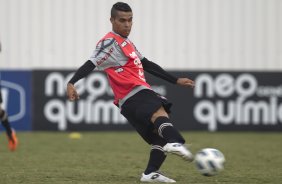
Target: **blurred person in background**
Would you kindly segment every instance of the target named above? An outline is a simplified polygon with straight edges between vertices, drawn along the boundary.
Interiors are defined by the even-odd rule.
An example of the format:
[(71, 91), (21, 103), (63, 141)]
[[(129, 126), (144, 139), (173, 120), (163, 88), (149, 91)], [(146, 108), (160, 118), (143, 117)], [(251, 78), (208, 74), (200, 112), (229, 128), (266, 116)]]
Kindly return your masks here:
[[(12, 129), (10, 124), (8, 118), (7, 112), (2, 108), (3, 98), (2, 100), (1, 83), (1, 71), (0, 74), (0, 120), (6, 132), (8, 140), (8, 146), (11, 151), (15, 151), (17, 147), (18, 143), (18, 140), (15, 132), (14, 129)], [(1, 42), (0, 44), (0, 53), (1, 51)]]
[(85, 77), (92, 72), (95, 68), (106, 72), (115, 97), (114, 104), (120, 108), (121, 113), (137, 131), (146, 142), (152, 146), (147, 167), (141, 177), (141, 182), (157, 182), (172, 183), (176, 182), (158, 171), (166, 158), (166, 153), (170, 153), (178, 155), (187, 161), (193, 161), (193, 155), (184, 144), (185, 140), (177, 129), (173, 125), (169, 118), (170, 108), (172, 104), (164, 97), (154, 92), (144, 78), (144, 70), (155, 76), (174, 84), (194, 88), (194, 81), (187, 78), (177, 78), (171, 75), (158, 65), (144, 57), (140, 54), (132, 42), (128, 39), (131, 29), (133, 21), (133, 15), (131, 7), (127, 4), (122, 2), (117, 2), (112, 7), (110, 20), (112, 24), (112, 31), (105, 35), (98, 43), (90, 59), (83, 64), (76, 72), (67, 85), (67, 93), (69, 100), (73, 101), (79, 99), (79, 96), (74, 85), (79, 80)]

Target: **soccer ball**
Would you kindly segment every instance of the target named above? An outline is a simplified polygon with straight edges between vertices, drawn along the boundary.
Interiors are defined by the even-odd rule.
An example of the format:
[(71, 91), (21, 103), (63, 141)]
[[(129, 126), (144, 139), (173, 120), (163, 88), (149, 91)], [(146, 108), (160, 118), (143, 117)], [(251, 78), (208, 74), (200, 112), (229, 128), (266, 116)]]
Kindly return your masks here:
[(224, 169), (225, 158), (223, 154), (219, 150), (212, 148), (205, 148), (196, 153), (195, 158), (195, 165), (197, 169), (202, 175), (207, 176), (212, 176), (217, 174)]

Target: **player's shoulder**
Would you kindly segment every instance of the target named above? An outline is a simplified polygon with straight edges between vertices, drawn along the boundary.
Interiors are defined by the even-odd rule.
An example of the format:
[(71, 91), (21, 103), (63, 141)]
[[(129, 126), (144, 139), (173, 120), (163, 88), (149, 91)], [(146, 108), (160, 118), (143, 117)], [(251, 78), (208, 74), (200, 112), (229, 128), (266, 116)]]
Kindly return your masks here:
[(114, 38), (104, 38), (100, 40), (97, 44), (97, 48), (105, 48), (112, 45), (117, 44), (114, 42), (116, 42)]
[(102, 38), (97, 44), (97, 46), (109, 45), (110, 44), (111, 45), (115, 43), (115, 39), (113, 38)]

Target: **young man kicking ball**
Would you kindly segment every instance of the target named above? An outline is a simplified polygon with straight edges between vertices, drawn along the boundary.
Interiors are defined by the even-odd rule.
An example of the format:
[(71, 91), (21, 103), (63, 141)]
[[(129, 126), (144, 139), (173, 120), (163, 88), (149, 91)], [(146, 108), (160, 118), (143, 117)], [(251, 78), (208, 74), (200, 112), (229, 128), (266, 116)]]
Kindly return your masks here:
[(96, 69), (105, 71), (108, 76), (109, 82), (114, 93), (115, 98), (114, 102), (120, 109), (122, 114), (136, 130), (146, 142), (152, 146), (147, 167), (141, 177), (141, 182), (155, 182), (174, 183), (175, 181), (160, 173), (159, 170), (166, 157), (166, 153), (171, 153), (181, 156), (184, 160), (193, 161), (193, 155), (184, 145), (185, 141), (177, 129), (175, 129), (169, 117), (170, 108), (172, 104), (164, 97), (159, 95), (152, 90), (150, 86), (146, 81), (144, 74), (144, 70), (158, 77), (174, 84), (190, 87), (194, 87), (194, 81), (187, 78), (176, 78), (165, 71), (158, 65), (150, 61), (139, 53), (132, 42), (128, 38), (131, 30), (133, 19), (133, 14), (129, 5), (125, 3), (119, 2), (114, 4), (111, 10), (111, 16), (110, 20), (112, 24), (112, 31), (106, 34), (98, 43), (94, 52), (88, 61), (81, 66), (69, 82), (67, 86), (67, 95), (70, 100), (77, 100), (79, 96), (74, 86), (75, 82), (83, 78)]

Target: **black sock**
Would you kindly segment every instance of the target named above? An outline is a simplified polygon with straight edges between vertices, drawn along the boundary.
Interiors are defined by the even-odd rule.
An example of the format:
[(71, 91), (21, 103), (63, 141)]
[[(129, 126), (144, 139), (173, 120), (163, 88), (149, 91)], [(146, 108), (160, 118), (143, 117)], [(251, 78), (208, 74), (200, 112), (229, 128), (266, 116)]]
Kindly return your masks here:
[(3, 110), (2, 111), (0, 115), (0, 119), (4, 128), (5, 128), (6, 132), (9, 137), (11, 137), (12, 131), (10, 124), (8, 120), (6, 112)]
[(146, 175), (159, 170), (162, 164), (165, 160), (166, 159), (166, 155), (163, 150), (163, 146), (167, 143), (165, 139), (162, 138), (158, 135), (154, 133), (152, 135), (152, 146), (150, 154), (150, 156), (146, 170), (144, 172)]
[(170, 121), (170, 119), (166, 117), (162, 116), (160, 117), (159, 117), (155, 120), (154, 125), (158, 132), (159, 136), (163, 137), (168, 143), (172, 143), (176, 142), (184, 144), (185, 142), (184, 138), (181, 135), (178, 130), (175, 129)]
[(151, 173), (152, 172), (158, 171), (160, 167), (166, 158), (166, 156), (161, 146), (157, 145), (153, 145), (150, 153), (150, 157), (149, 160), (148, 165), (144, 173), (145, 175), (146, 173), (146, 175)]

